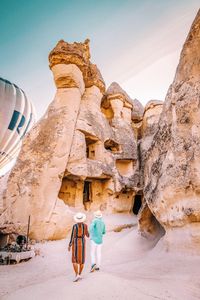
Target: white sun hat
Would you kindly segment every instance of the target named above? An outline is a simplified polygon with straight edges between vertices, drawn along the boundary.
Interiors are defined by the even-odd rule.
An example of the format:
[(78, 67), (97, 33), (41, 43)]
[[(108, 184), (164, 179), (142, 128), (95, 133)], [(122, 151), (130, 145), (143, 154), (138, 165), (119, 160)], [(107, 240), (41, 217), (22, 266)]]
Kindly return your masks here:
[(102, 213), (99, 209), (98, 211), (94, 212), (94, 216), (97, 218), (102, 218)]
[(85, 221), (86, 219), (86, 215), (84, 213), (78, 212), (80, 213), (77, 213), (74, 217), (75, 222), (80, 223)]

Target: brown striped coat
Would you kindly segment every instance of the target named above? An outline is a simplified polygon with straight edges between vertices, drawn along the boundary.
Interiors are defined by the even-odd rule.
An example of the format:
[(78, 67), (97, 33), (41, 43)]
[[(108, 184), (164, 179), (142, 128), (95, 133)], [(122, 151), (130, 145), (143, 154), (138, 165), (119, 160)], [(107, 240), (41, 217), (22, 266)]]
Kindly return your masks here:
[(82, 264), (86, 263), (85, 262), (86, 243), (85, 236), (89, 237), (88, 228), (86, 224), (84, 223), (76, 223), (78, 224), (74, 224), (72, 230), (71, 237), (69, 245), (71, 247), (72, 245), (72, 263)]

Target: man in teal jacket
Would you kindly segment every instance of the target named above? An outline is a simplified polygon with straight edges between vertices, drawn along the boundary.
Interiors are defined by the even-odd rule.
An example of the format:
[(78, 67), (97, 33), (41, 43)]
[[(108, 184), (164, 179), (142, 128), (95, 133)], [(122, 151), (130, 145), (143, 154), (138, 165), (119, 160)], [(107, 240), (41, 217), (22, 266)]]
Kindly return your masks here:
[(94, 213), (94, 217), (95, 217), (92, 222), (89, 229), (91, 244), (90, 250), (91, 256), (91, 272), (100, 270), (101, 258), (101, 252), (103, 240), (103, 236), (106, 232), (105, 228), (105, 224), (102, 219), (102, 215), (101, 211), (97, 211)]

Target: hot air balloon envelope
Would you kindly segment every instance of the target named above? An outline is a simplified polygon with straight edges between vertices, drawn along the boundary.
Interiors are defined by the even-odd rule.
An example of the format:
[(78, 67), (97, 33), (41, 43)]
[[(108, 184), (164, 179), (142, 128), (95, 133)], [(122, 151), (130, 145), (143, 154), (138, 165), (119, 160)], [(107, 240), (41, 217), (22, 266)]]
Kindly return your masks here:
[(7, 80), (0, 78), (0, 170), (16, 158), (19, 153), (23, 138), (28, 130), (30, 129), (33, 124), (35, 120), (35, 116), (32, 104), (27, 98), (23, 90), (18, 87)]

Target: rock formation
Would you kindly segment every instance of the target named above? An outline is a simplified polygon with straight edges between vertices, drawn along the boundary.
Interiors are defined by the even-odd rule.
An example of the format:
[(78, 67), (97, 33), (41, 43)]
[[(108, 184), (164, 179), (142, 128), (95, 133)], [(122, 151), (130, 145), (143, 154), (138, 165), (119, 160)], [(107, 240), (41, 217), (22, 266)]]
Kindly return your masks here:
[(173, 83), (170, 87), (168, 92), (153, 140), (145, 155), (144, 168), (144, 179), (145, 185), (144, 190), (145, 198), (150, 209), (158, 221), (164, 228), (166, 232), (164, 238), (164, 242), (167, 248), (180, 250), (185, 249), (195, 251), (200, 251), (200, 195), (199, 191), (200, 181), (199, 169), (200, 161), (200, 129), (199, 125), (200, 115), (200, 10), (195, 19), (182, 50), (179, 63)]
[(133, 207), (135, 195), (139, 189), (139, 168), (137, 148), (137, 127), (141, 120), (143, 111), (140, 103), (136, 100), (131, 100), (118, 84), (113, 83), (105, 93), (105, 84), (97, 66), (90, 62), (89, 39), (82, 43), (69, 44), (63, 41), (59, 42), (49, 55), (49, 60), (57, 90), (55, 97), (44, 116), (26, 137), (18, 160), (9, 177), (7, 190), (4, 196), (4, 207), (0, 217), (0, 229), (2, 233), (26, 233), (28, 216), (31, 215), (31, 226), (30, 237), (36, 239), (56, 239), (63, 238), (70, 229), (74, 212), (80, 209), (90, 211), (100, 209), (107, 213), (120, 212), (130, 212)]
[(3, 212), (4, 208), (3, 198), (7, 188), (7, 182), (9, 177), (10, 171), (8, 172), (4, 175), (0, 176), (0, 216), (2, 212)]
[[(145, 182), (149, 179), (147, 177), (148, 173), (143, 170), (147, 167), (146, 162), (146, 157), (151, 146), (154, 136), (157, 132), (158, 126), (159, 121), (163, 106), (163, 102), (156, 100), (152, 100), (147, 103), (145, 107), (142, 121), (140, 141), (139, 139), (138, 144), (140, 156), (140, 186), (143, 187)], [(147, 204), (145, 198), (143, 200), (143, 204), (138, 217), (139, 230), (143, 236), (150, 238), (155, 238), (155, 237), (159, 238), (163, 233), (162, 228), (152, 213)]]
[(200, 177), (199, 172), (200, 160), (200, 13), (199, 11), (183, 47), (174, 82), (170, 86), (164, 105), (161, 101), (151, 100), (144, 109), (137, 99), (132, 100), (118, 84), (113, 82), (107, 90), (101, 74), (96, 65), (90, 63), (89, 39), (82, 43), (69, 44), (63, 41), (59, 42), (49, 55), (50, 67), (54, 76), (57, 92), (45, 115), (25, 138), (22, 149), (16, 164), (9, 176), (7, 190), (4, 194), (0, 212), (0, 233), (25, 233), (28, 218), (31, 214), (31, 238), (40, 239), (57, 239), (65, 237), (71, 226), (73, 213), (78, 210), (93, 211), (99, 208), (108, 214), (118, 212), (139, 212), (139, 231), (143, 236), (160, 238), (163, 234), (164, 245), (169, 249), (187, 250), (200, 251)]
[(0, 218), (0, 222), (2, 231), (24, 232), (27, 225), (28, 215), (31, 215), (31, 236), (38, 239), (49, 238), (56, 238), (62, 232), (64, 227), (68, 228), (69, 224), (67, 209), (63, 202), (57, 200), (58, 191), (60, 187), (61, 180), (65, 171), (72, 143), (74, 131), (76, 123), (82, 95), (85, 90), (85, 86), (81, 69), (89, 64), (89, 52), (87, 44), (75, 43), (66, 48), (64, 52), (59, 52), (64, 49), (62, 40), (51, 53), (49, 59), (54, 78), (57, 88), (56, 94), (45, 115), (27, 136), (25, 140), (17, 162), (9, 177), (6, 197), (6, 208)]

